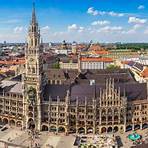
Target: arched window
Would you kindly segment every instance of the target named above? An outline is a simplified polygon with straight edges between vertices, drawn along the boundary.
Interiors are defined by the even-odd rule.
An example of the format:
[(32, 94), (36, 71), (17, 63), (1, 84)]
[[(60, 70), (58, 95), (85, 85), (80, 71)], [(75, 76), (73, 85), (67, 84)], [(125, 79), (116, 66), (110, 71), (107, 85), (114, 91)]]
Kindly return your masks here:
[(33, 66), (32, 71), (32, 73), (35, 73), (35, 68)]
[(31, 39), (31, 46), (33, 46), (33, 39)]
[(36, 26), (34, 26), (34, 32), (36, 32)]
[(31, 68), (29, 66), (28, 68), (28, 72), (30, 73), (31, 72)]
[(37, 46), (37, 39), (35, 39), (35, 46)]

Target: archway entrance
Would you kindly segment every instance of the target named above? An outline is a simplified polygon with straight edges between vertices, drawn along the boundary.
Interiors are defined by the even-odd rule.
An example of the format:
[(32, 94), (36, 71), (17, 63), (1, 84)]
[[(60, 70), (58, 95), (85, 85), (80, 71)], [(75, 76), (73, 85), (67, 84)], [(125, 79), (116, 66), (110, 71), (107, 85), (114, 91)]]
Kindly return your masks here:
[(15, 126), (15, 121), (14, 120), (10, 120), (9, 124), (11, 125), (9, 126)]
[(146, 123), (145, 122), (142, 126), (142, 129), (144, 129), (148, 128), (148, 124)]
[(106, 131), (107, 131), (105, 127), (102, 127), (101, 129), (101, 133), (106, 133)]
[(65, 132), (65, 128), (63, 127), (59, 127), (58, 130), (59, 133), (64, 133)]
[(7, 124), (8, 124), (8, 120), (9, 119), (5, 118), (3, 120), (4, 125)]
[(81, 128), (78, 129), (78, 133), (81, 134), (85, 134), (85, 129), (81, 127)]
[(42, 131), (48, 131), (48, 126), (44, 125), (42, 127)]
[(50, 128), (50, 132), (56, 132), (57, 130), (55, 126), (51, 126)]
[(35, 123), (33, 119), (31, 117), (28, 121), (28, 129), (32, 130), (35, 129)]
[(118, 127), (116, 125), (114, 128), (114, 132), (118, 132)]
[(140, 125), (138, 124), (134, 126), (134, 130), (136, 130), (140, 129)]
[(132, 126), (130, 125), (129, 124), (126, 128), (126, 132), (131, 131), (132, 130)]
[(89, 134), (93, 133), (93, 128), (88, 128), (87, 131), (88, 135)]
[(112, 131), (112, 127), (109, 127), (107, 130), (108, 133), (111, 133)]
[(69, 134), (70, 132), (71, 134), (76, 133), (76, 129), (74, 128), (70, 128), (69, 130)]

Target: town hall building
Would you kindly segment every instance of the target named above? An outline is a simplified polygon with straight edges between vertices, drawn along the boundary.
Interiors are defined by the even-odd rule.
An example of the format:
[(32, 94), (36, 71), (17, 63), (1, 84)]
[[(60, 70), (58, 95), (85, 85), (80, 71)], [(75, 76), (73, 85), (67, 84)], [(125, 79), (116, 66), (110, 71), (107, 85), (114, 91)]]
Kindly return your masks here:
[(75, 70), (50, 69), (47, 71), (43, 71), (43, 48), (40, 37), (40, 31), (36, 16), (35, 7), (33, 7), (32, 18), (28, 32), (28, 43), (26, 44), (25, 55), (25, 73), (10, 80), (3, 80), (0, 84), (0, 123), (15, 127), (40, 131), (46, 131), (59, 133), (62, 132), (67, 134), (74, 133), (101, 133), (121, 131), (122, 132), (129, 130), (143, 129), (148, 127), (148, 110), (147, 87), (147, 83), (140, 83), (135, 80), (129, 69), (111, 70), (87, 70), (83, 71)]

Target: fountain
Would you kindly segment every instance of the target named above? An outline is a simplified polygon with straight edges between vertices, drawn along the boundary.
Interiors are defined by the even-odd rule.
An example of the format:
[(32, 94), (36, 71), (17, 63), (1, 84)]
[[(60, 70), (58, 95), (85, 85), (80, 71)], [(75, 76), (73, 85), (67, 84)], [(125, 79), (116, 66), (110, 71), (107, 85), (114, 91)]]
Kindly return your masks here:
[(139, 140), (141, 137), (139, 134), (135, 133), (131, 134), (129, 134), (128, 137), (130, 140), (135, 141)]

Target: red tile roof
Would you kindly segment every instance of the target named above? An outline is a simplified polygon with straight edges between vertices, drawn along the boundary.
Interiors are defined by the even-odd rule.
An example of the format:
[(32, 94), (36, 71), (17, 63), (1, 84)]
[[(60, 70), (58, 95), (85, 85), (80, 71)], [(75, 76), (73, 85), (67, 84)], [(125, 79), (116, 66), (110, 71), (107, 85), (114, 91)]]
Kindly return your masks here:
[(11, 65), (15, 64), (18, 65), (25, 64), (25, 60), (23, 59), (19, 59), (21, 60), (14, 60), (4, 61), (0, 61), (0, 64)]
[(95, 45), (90, 45), (92, 46), (88, 49), (94, 52), (94, 54), (108, 54), (109, 53), (106, 49), (102, 47), (98, 44), (93, 44)]
[(148, 77), (148, 67), (144, 68), (145, 69), (141, 72), (141, 76), (144, 77)]

